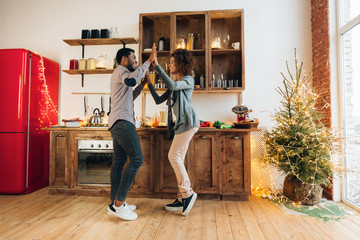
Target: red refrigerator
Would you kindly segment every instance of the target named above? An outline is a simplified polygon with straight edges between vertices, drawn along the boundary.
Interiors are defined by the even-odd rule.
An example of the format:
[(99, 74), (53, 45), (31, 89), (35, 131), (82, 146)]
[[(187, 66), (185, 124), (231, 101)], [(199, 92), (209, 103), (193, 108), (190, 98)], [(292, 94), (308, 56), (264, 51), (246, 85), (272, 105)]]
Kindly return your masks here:
[(44, 187), (48, 186), (49, 172), (49, 131), (41, 129), (58, 123), (59, 66), (59, 64), (36, 53), (23, 49), (0, 49), (0, 108), (2, 112), (0, 119), (0, 194), (16, 194), (29, 193)]

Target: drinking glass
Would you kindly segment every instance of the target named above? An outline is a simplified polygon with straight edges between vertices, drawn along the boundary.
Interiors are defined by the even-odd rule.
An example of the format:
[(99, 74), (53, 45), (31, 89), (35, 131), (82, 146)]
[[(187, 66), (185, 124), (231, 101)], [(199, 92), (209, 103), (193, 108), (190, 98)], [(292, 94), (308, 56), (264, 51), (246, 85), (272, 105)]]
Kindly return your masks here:
[(166, 125), (167, 114), (166, 107), (160, 107), (160, 122), (164, 124), (162, 125)]

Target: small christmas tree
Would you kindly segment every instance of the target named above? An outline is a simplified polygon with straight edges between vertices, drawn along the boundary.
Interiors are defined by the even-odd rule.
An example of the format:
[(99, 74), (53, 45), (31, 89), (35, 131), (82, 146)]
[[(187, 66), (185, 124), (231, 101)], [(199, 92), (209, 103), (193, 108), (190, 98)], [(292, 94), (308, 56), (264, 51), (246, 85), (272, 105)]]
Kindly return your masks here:
[(321, 121), (321, 114), (315, 107), (318, 97), (309, 85), (311, 78), (303, 75), (303, 63), (298, 63), (295, 48), (295, 67), (296, 73), (292, 76), (287, 61), (286, 63), (289, 76), (287, 79), (282, 72), (283, 80), (283, 88), (276, 88), (277, 92), (282, 96), (281, 107), (273, 116), (276, 125), (272, 130), (265, 133), (266, 153), (263, 160), (266, 163), (276, 166), (278, 169), (289, 177), (296, 178), (304, 184), (320, 184), (331, 185), (329, 180), (332, 175), (334, 169), (331, 159), (333, 148), (333, 142), (334, 138), (330, 129), (324, 126)]

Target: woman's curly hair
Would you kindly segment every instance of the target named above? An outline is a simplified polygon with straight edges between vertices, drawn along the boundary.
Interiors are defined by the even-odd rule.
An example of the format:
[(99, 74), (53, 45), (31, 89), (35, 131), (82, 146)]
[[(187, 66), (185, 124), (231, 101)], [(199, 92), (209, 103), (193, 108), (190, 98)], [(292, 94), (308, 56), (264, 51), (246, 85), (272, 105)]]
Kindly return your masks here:
[(175, 65), (178, 72), (183, 74), (184, 75), (192, 75), (192, 73), (194, 66), (194, 59), (191, 53), (188, 51), (184, 49), (176, 49), (171, 55), (171, 57), (174, 57), (175, 61)]

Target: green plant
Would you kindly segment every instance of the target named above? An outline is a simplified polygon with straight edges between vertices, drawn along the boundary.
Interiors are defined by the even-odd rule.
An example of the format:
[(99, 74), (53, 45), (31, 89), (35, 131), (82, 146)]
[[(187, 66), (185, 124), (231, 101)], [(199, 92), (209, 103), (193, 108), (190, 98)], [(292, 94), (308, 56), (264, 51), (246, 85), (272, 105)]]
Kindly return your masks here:
[(265, 134), (265, 140), (266, 152), (262, 161), (275, 166), (282, 172), (287, 175), (295, 175), (302, 183), (330, 185), (329, 177), (332, 176), (334, 167), (331, 158), (334, 149), (333, 144), (334, 138), (331, 130), (322, 124), (322, 116), (315, 106), (319, 96), (313, 91), (309, 85), (311, 78), (303, 75), (303, 63), (298, 63), (295, 48), (295, 75), (292, 75), (289, 69), (288, 62), (286, 62), (289, 77), (285, 77), (283, 73), (283, 86), (276, 89), (282, 98), (280, 109), (272, 116), (277, 125)]

